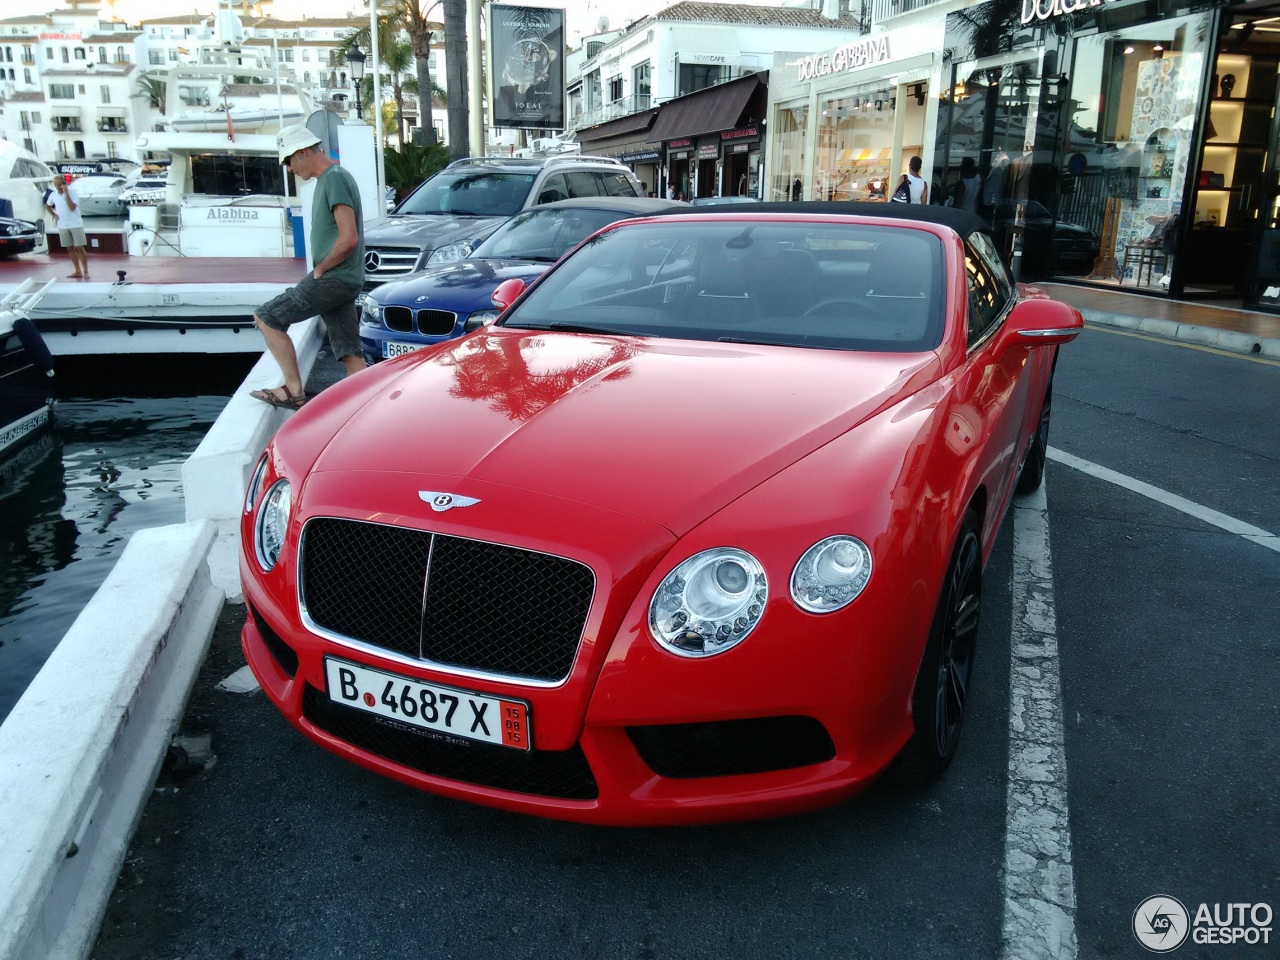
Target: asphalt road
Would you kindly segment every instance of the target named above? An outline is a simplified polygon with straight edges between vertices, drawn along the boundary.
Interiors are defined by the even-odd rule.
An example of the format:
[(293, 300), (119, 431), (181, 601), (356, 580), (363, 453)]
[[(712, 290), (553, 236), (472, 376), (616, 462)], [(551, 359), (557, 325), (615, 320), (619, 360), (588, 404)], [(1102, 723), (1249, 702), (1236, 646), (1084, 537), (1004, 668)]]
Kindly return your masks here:
[[(1007, 941), (1008, 918), (1025, 910), (1028, 897), (1007, 872), (1011, 783), (1011, 689), (1034, 671), (1012, 664), (1022, 606), (1016, 571), (1023, 548), (1011, 512), (985, 574), (979, 661), (961, 753), (943, 781), (923, 794), (885, 783), (839, 808), (785, 820), (677, 830), (618, 830), (542, 821), (435, 798), (365, 773), (294, 735), (261, 695), (220, 693), (214, 685), (241, 666), (235, 608), (225, 613), (184, 723), (184, 734), (210, 733), (217, 762), (207, 770), (165, 773), (144, 814), (92, 956), (99, 958), (637, 958), (976, 958), (1037, 955), (1025, 941)], [(1147, 957), (1133, 932), (1135, 911), (1148, 896), (1170, 895), (1188, 907), (1264, 903), (1280, 911), (1280, 720), (1276, 617), (1280, 551), (1188, 514), (1184, 503), (1147, 496), (1055, 459), (1046, 472), (1049, 587), (1032, 597), (1056, 628), (1060, 685), (1046, 687), (1060, 718), (1064, 767), (1032, 789), (1058, 795), (1066, 812), (1052, 849), (1030, 856), (1057, 865), (1065, 939), (1043, 956)], [(1091, 328), (1063, 352), (1055, 385), (1053, 448), (1272, 533), (1280, 533), (1280, 365)], [(1269, 945), (1185, 943), (1173, 957), (1272, 957), (1280, 954), (1273, 935)]]

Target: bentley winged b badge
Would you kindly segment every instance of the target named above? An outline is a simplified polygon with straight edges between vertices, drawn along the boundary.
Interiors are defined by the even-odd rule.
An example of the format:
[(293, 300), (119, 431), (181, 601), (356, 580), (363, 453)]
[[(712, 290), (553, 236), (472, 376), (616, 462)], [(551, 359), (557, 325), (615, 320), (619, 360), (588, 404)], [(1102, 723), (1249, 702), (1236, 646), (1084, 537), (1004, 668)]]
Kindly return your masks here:
[(456, 507), (466, 507), (479, 503), (480, 499), (456, 495), (444, 492), (426, 491), (418, 491), (419, 498), (429, 504), (435, 512), (443, 512)]

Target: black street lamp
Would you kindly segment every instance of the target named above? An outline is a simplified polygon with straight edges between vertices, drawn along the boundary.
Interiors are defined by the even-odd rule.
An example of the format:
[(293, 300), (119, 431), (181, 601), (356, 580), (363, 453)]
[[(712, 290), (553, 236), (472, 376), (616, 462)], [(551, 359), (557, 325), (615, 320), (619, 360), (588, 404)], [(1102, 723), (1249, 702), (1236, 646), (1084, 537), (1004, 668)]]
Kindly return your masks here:
[(346, 56), (355, 84), (357, 117), (362, 116), (361, 101), (361, 83), (363, 78), (367, 55), (359, 48), (358, 44), (353, 44)]

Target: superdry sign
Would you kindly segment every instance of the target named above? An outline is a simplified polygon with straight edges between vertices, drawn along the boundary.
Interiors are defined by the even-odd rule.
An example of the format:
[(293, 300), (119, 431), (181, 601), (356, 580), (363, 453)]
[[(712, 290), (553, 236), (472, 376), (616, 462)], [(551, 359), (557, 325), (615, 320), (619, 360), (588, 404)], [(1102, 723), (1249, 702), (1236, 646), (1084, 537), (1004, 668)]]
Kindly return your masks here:
[[(888, 35), (867, 37), (840, 47), (833, 51), (804, 58), (798, 62), (798, 78), (800, 82), (883, 63), (890, 59)], [(1057, 2), (1070, 2), (1070, 0), (1057, 0)], [(1033, 0), (1024, 0), (1025, 4)]]
[(1109, 0), (1022, 0), (1021, 15), (1021, 23), (1025, 25), (1037, 21), (1045, 21), (1053, 19), (1061, 15), (1087, 10), (1101, 6)]

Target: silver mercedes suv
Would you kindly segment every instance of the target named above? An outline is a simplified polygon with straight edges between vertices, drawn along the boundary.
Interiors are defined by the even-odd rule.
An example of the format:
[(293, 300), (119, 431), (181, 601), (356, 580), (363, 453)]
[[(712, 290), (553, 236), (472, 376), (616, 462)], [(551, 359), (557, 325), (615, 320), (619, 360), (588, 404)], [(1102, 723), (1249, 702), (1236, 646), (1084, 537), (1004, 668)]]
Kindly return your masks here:
[(365, 225), (365, 290), (424, 268), (464, 258), (506, 220), (520, 211), (540, 204), (577, 197), (616, 196), (630, 197), (643, 196), (643, 188), (630, 169), (612, 158), (574, 155), (542, 159), (508, 158), (466, 158), (457, 160), (418, 186), (390, 215)]

